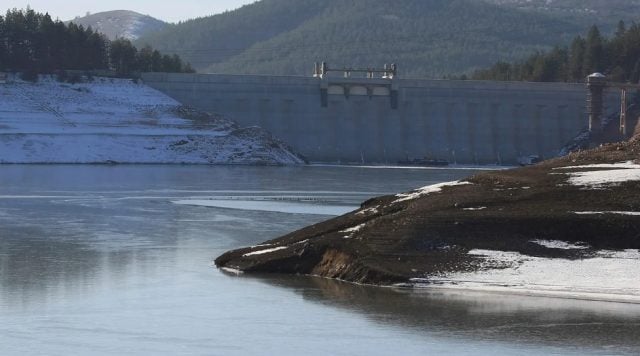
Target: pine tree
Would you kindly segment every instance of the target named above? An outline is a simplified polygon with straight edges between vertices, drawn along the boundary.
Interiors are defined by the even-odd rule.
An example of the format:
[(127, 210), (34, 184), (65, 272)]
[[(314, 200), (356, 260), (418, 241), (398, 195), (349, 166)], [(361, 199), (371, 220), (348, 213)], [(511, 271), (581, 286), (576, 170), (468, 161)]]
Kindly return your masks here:
[(136, 61), (137, 63), (137, 67), (140, 71), (145, 72), (153, 72), (153, 49), (149, 46), (145, 46), (138, 52)]
[(139, 55), (130, 40), (118, 39), (112, 43), (103, 35), (95, 31), (91, 27), (85, 28), (72, 23), (66, 25), (59, 20), (53, 21), (49, 14), (42, 14), (28, 8), (24, 10), (10, 9), (4, 17), (0, 16), (0, 70), (14, 70), (34, 74), (41, 73), (52, 73), (56, 71), (72, 69), (83, 70), (106, 69), (112, 67), (120, 75), (129, 75), (135, 71), (172, 71), (181, 72), (193, 69), (184, 65), (180, 57), (176, 55), (163, 57), (161, 53), (149, 47), (143, 48)]
[(48, 13), (42, 16), (38, 24), (37, 35), (37, 40), (35, 46), (35, 55), (37, 63), (37, 68), (40, 73), (51, 73), (54, 68), (53, 50), (50, 38), (51, 38), (55, 24)]
[(111, 42), (110, 51), (110, 61), (117, 74), (121, 76), (129, 76), (136, 68), (136, 57), (137, 51), (130, 41), (122, 38), (119, 38)]
[(161, 72), (162, 70), (162, 56), (160, 52), (158, 50), (154, 50), (152, 54), (152, 67), (151, 71), (154, 72)]
[(584, 68), (587, 72), (587, 75), (591, 73), (604, 71), (604, 42), (602, 37), (598, 28), (594, 25), (589, 30), (586, 41), (586, 47), (584, 61)]
[(6, 70), (6, 60), (7, 52), (6, 45), (5, 24), (4, 17), (0, 15), (0, 71), (2, 71)]
[(573, 41), (570, 48), (569, 53), (570, 51), (568, 62), (568, 76), (571, 80), (576, 81), (583, 80), (586, 76), (586, 72), (584, 64), (584, 60), (586, 51), (586, 41), (582, 37), (578, 36)]

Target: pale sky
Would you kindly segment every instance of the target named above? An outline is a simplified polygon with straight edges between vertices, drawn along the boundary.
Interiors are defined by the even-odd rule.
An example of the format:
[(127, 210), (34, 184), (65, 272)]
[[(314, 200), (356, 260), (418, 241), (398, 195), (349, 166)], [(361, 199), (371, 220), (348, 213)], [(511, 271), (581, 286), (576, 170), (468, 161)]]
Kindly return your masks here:
[(100, 0), (0, 0), (0, 13), (4, 14), (7, 9), (14, 8), (23, 9), (29, 6), (39, 12), (48, 12), (54, 19), (69, 20), (79, 16), (83, 16), (88, 12), (94, 13), (112, 10), (130, 10), (149, 15), (165, 21), (172, 22), (219, 13), (237, 8), (243, 5), (255, 2), (257, 0)]

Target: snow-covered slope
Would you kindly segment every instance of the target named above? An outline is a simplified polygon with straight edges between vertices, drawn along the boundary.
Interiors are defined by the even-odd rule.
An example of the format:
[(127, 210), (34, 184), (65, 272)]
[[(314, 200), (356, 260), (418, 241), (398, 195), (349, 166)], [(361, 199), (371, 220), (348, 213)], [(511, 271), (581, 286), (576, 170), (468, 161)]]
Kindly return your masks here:
[(104, 34), (111, 40), (119, 37), (134, 40), (147, 33), (160, 30), (167, 26), (167, 23), (150, 16), (127, 10), (116, 10), (87, 15), (84, 17), (78, 17), (70, 21), (78, 25), (83, 25), (85, 28), (90, 26), (95, 30)]
[(75, 84), (61, 83), (45, 77), (37, 83), (14, 82), (0, 85), (0, 163), (182, 163), (205, 164), (294, 164), (303, 162), (282, 143), (260, 128), (239, 128), (231, 121), (187, 108), (163, 94), (145, 85), (122, 79), (96, 79), (90, 83)]
[(619, 19), (628, 19), (629, 14), (635, 14), (640, 8), (640, 1), (636, 0), (538, 0), (483, 0), (483, 1), (503, 6), (511, 6), (523, 10), (531, 10), (555, 15), (559, 15), (572, 17), (579, 16), (596, 16), (609, 19), (612, 25), (616, 24)]

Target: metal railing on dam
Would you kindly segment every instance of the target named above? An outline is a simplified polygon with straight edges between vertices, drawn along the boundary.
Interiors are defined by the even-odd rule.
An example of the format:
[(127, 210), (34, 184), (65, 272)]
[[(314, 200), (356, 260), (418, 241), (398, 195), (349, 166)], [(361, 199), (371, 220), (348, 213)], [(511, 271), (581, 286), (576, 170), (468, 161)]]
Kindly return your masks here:
[[(146, 84), (163, 92), (182, 103), (205, 111), (214, 112), (234, 120), (243, 126), (262, 126), (314, 162), (367, 163), (395, 163), (402, 160), (427, 157), (462, 164), (515, 164), (519, 157), (531, 155), (550, 158), (588, 124), (585, 106), (586, 90), (583, 84), (435, 80), (407, 79), (333, 78), (239, 75), (143, 73), (142, 78)], [(616, 108), (618, 98), (607, 97), (607, 106)]]

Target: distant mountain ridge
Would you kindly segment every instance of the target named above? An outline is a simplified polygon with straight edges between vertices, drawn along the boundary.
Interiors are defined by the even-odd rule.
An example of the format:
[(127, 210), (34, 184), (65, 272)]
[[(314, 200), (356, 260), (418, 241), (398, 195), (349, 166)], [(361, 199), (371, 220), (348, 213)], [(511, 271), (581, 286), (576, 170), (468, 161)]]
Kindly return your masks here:
[(110, 39), (123, 38), (134, 40), (146, 34), (164, 29), (169, 24), (155, 18), (132, 11), (124, 10), (114, 10), (92, 14), (82, 17), (78, 17), (69, 21), (79, 25), (83, 25), (85, 28), (90, 26), (95, 30), (104, 34)]
[(640, 0), (562, 0), (396, 0), (392, 4), (374, 0), (262, 0), (229, 12), (188, 21), (143, 35), (138, 41), (139, 45), (149, 44), (167, 53), (178, 53), (200, 71), (207, 72), (253, 74), (310, 75), (313, 62), (326, 61), (335, 66), (378, 66), (391, 62), (397, 63), (402, 77), (439, 77), (452, 74), (469, 73), (478, 68), (484, 68), (498, 61), (510, 61), (522, 58), (536, 51), (549, 49), (556, 45), (566, 44), (577, 35), (585, 33), (587, 28), (594, 24), (601, 26), (604, 32), (613, 30), (619, 19), (630, 21), (640, 12)]

